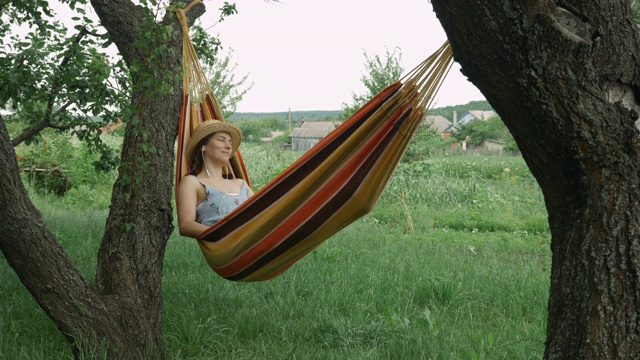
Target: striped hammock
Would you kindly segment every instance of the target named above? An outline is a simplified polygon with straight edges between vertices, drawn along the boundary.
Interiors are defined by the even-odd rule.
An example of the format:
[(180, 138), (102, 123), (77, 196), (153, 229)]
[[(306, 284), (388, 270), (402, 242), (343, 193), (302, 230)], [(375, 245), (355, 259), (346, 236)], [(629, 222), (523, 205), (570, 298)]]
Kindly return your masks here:
[[(227, 279), (237, 281), (260, 281), (275, 277), (334, 234), (372, 210), (400, 160), (451, 66), (453, 59), (451, 47), (446, 41), (443, 46), (401, 80), (389, 85), (284, 171), (224, 218), (198, 235), (198, 242), (208, 264), (217, 273)], [(218, 104), (201, 69), (189, 37), (184, 14), (177, 13), (183, 22), (184, 42), (184, 77), (183, 104), (180, 122), (176, 184), (186, 175), (189, 165), (184, 158), (184, 148), (193, 129), (205, 119), (216, 119), (224, 121)], [(228, 171), (245, 180), (249, 180), (240, 152), (236, 152)]]

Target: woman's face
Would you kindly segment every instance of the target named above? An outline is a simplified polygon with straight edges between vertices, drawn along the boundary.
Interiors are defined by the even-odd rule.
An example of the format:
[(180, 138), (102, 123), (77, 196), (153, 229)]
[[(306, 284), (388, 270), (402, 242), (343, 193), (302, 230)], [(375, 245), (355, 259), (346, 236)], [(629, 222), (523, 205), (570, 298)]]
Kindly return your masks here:
[(232, 148), (233, 145), (231, 135), (225, 132), (215, 132), (204, 146), (204, 156), (208, 159), (221, 161), (225, 163), (227, 162), (231, 156)]

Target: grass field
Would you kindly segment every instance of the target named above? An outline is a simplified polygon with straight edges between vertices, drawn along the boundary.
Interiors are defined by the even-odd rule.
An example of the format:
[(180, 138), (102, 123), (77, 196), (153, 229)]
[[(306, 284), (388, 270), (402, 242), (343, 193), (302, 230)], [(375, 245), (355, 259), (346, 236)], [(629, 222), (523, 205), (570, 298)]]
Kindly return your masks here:
[[(168, 244), (164, 266), (164, 335), (169, 359), (540, 359), (544, 349), (550, 264), (550, 237), (542, 195), (521, 157), (475, 157), (451, 156), (401, 164), (375, 210), (332, 238), (280, 276), (262, 283), (233, 283), (220, 278), (208, 268), (194, 241), (174, 234)], [(0, 262), (0, 359), (71, 359), (66, 341), (40, 309), (2, 258)], [(94, 278), (96, 255), (107, 211), (103, 208), (88, 210), (59, 204), (55, 197), (33, 196), (51, 228), (87, 277)], [(298, 155), (261, 146), (247, 146), (243, 152), (256, 189), (263, 185)]]

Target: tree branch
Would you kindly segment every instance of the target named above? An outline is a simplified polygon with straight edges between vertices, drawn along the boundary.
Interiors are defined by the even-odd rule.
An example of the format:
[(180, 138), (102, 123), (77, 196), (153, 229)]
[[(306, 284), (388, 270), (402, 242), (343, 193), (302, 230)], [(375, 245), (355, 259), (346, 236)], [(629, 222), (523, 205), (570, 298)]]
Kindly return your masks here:
[(15, 146), (34, 136), (47, 127), (49, 123), (49, 118), (41, 121), (22, 133), (17, 136), (11, 140), (11, 145), (15, 147)]
[(79, 44), (82, 39), (88, 32), (86, 26), (83, 26), (79, 33), (76, 36), (71, 46), (71, 50), (68, 55), (63, 58), (60, 63), (59, 67), (60, 71), (56, 74), (51, 91), (49, 95), (47, 106), (45, 113), (45, 119), (51, 119), (53, 108), (58, 93), (62, 86), (62, 80), (65, 69), (71, 59), (76, 53), (75, 46)]
[(62, 80), (65, 68), (74, 56), (76, 52), (72, 47), (79, 44), (83, 37), (88, 34), (86, 27), (83, 27), (74, 39), (70, 53), (62, 59), (58, 67), (60, 70), (56, 75), (48, 98), (47, 105), (43, 119), (11, 140), (11, 143), (14, 147), (28, 139), (36, 135), (41, 131), (48, 127), (64, 130), (74, 127), (76, 125), (55, 125), (51, 123), (52, 119), (53, 119), (70, 106), (73, 102), (68, 102), (60, 108), (54, 113), (53, 108), (59, 91), (62, 86)]
[[(16, 146), (39, 133), (41, 131), (48, 127), (60, 130), (67, 130), (76, 126), (81, 126), (86, 124), (76, 124), (60, 125), (51, 123), (51, 117), (45, 117), (44, 119), (25, 131), (20, 134), (11, 140), (11, 145), (15, 147)], [(53, 117), (58, 115), (72, 104), (70, 101), (57, 110)]]

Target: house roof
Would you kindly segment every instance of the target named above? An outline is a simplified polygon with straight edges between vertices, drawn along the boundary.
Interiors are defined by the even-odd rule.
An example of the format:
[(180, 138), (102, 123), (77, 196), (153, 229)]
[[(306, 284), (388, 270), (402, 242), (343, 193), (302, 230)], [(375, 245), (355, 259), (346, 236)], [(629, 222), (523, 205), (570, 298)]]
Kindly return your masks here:
[(488, 119), (496, 114), (494, 111), (487, 111), (475, 110), (471, 110), (467, 112), (469, 113), (475, 117), (476, 119), (483, 120), (488, 120)]
[(444, 117), (439, 115), (429, 115), (424, 118), (423, 123), (426, 126), (436, 129), (438, 133), (441, 133), (445, 131), (445, 130), (453, 123)]
[(455, 127), (459, 127), (460, 126), (476, 120), (481, 120), (485, 121), (497, 114), (493, 111), (473, 110), (469, 110), (461, 116), (456, 119), (456, 126), (451, 125), (444, 131), (451, 130)]
[(330, 121), (303, 121), (298, 127), (292, 129), (289, 136), (293, 138), (323, 138), (328, 134), (335, 129), (336, 125)]

